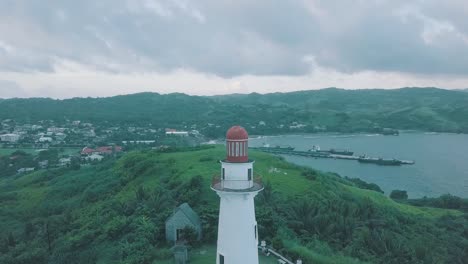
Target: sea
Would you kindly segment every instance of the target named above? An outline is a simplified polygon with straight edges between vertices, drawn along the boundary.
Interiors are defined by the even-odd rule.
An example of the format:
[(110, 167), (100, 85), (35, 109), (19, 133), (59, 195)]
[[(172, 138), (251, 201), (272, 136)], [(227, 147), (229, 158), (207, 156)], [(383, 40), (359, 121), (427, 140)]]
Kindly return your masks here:
[(391, 166), (381, 166), (373, 164), (364, 164), (354, 160), (327, 159), (282, 155), (288, 161), (300, 165), (328, 172), (334, 172), (344, 177), (359, 178), (365, 181), (379, 185), (387, 196), (393, 190), (406, 190), (410, 198), (437, 197), (443, 194), (450, 194), (468, 199), (468, 135), (463, 134), (404, 132), (397, 136), (387, 136), (376, 134), (315, 134), (268, 136), (253, 137), (249, 141), (250, 147), (260, 147), (266, 144), (272, 147), (279, 146), (283, 147), (290, 146), (298, 150), (306, 151), (317, 145), (323, 150), (332, 148), (339, 149), (347, 149), (354, 151), (355, 155), (367, 155), (372, 157), (391, 158), (416, 161), (414, 165)]

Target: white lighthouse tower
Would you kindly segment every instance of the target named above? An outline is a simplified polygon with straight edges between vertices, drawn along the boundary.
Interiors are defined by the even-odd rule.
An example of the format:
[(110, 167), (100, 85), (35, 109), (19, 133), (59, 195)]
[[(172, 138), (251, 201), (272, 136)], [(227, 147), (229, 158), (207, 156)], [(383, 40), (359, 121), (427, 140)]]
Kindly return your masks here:
[(216, 264), (258, 264), (258, 235), (257, 224), (255, 216), (254, 198), (263, 188), (262, 184), (254, 180), (253, 171), (253, 160), (249, 160), (248, 155), (248, 135), (245, 129), (239, 126), (234, 126), (228, 130), (226, 137), (226, 148), (227, 156), (225, 160), (221, 161), (221, 175), (218, 179), (214, 180), (211, 187), (220, 197), (219, 223), (218, 228), (217, 255)]

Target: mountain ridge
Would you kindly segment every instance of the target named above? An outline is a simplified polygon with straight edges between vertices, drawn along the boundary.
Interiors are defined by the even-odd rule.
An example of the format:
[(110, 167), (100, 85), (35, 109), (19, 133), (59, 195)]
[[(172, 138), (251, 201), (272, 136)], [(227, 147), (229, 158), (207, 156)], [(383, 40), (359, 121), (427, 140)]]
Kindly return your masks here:
[[(93, 122), (111, 122), (125, 124), (156, 124), (160, 127), (180, 127), (188, 124), (204, 127), (209, 123), (218, 124), (221, 128), (212, 135), (221, 136), (232, 123), (246, 124), (253, 133), (260, 134), (299, 132), (376, 132), (383, 128), (445, 132), (468, 133), (468, 93), (459, 91), (430, 88), (404, 88), (392, 90), (377, 89), (348, 90), (336, 88), (327, 89), (278, 93), (260, 94), (256, 93), (209, 96), (192, 96), (181, 93), (161, 94), (149, 92), (100, 98), (74, 98), (61, 100), (48, 98), (10, 99), (0, 100), (0, 119), (13, 119), (23, 122), (36, 122), (42, 120), (53, 120), (60, 123), (66, 120), (79, 120)], [(294, 124), (304, 124), (304, 129), (291, 131), (287, 129)], [(258, 125), (262, 120), (265, 125)]]

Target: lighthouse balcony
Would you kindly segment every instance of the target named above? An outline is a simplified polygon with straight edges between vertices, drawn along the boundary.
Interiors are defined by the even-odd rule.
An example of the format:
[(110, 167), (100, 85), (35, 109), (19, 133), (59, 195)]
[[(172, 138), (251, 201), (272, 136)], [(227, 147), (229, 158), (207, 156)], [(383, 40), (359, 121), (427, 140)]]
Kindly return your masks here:
[(214, 176), (212, 180), (211, 188), (216, 191), (231, 192), (257, 192), (262, 190), (263, 188), (262, 180), (260, 176), (255, 176), (253, 180), (229, 180), (223, 179), (219, 176)]

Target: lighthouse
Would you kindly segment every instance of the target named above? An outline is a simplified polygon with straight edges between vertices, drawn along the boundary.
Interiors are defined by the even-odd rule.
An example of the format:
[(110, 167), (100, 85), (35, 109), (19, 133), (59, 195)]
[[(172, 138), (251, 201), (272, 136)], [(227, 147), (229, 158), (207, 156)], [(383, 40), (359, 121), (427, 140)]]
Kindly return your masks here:
[(226, 159), (221, 161), (221, 168), (220, 177), (214, 178), (211, 188), (220, 196), (220, 201), (216, 264), (258, 264), (258, 231), (255, 213), (254, 198), (263, 188), (262, 184), (258, 181), (254, 179), (253, 168), (254, 161), (248, 158), (248, 133), (242, 126), (233, 126), (227, 131), (226, 138)]

